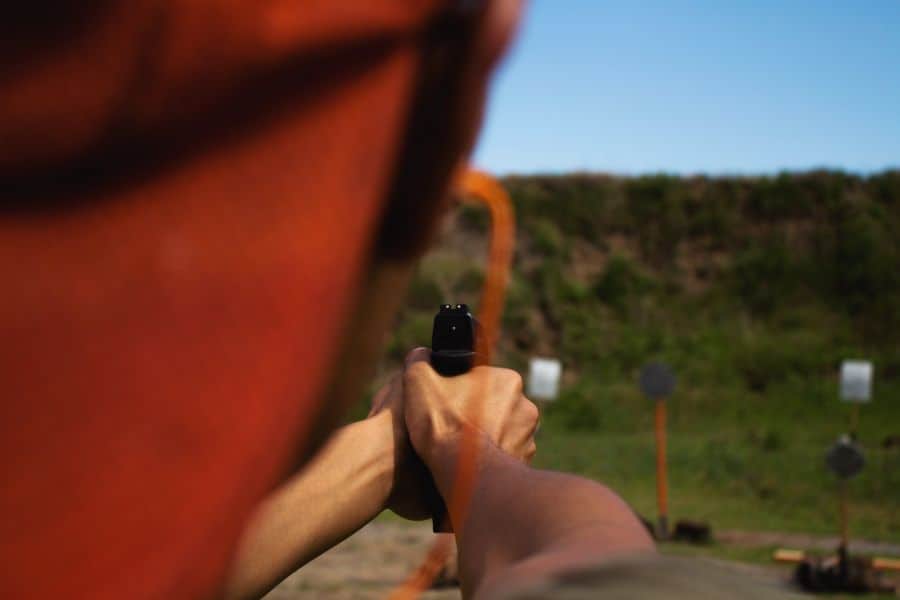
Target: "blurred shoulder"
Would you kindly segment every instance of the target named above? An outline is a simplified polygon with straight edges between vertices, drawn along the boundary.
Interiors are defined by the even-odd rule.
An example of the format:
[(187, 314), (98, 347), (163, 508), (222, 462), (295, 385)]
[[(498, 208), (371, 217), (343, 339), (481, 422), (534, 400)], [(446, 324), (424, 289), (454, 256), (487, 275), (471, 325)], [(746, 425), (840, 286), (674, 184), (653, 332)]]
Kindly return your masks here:
[(506, 600), (581, 600), (590, 598), (641, 599), (723, 599), (748, 600), (800, 598), (798, 594), (791, 593), (785, 582), (760, 569), (753, 569), (737, 563), (690, 558), (653, 556), (629, 558), (557, 574), (526, 586), (494, 594), (491, 597)]

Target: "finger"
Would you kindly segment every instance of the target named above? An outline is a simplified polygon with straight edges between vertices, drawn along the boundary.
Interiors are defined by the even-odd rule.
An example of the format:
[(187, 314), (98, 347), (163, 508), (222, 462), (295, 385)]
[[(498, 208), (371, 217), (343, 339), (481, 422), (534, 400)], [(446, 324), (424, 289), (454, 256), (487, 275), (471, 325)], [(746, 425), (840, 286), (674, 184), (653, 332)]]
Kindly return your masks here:
[(406, 356), (404, 362), (404, 370), (416, 362), (423, 362), (430, 363), (431, 352), (428, 348), (422, 347), (417, 347), (409, 352)]
[(402, 385), (402, 371), (397, 370), (391, 377), (388, 386), (390, 389), (394, 389)]
[(540, 408), (535, 404), (522, 395), (518, 404), (515, 408), (515, 420), (530, 437), (536, 434), (540, 427), (541, 419), (541, 415)]
[(523, 457), (526, 464), (531, 464), (533, 459), (536, 454), (537, 448), (536, 443), (532, 440), (531, 440), (525, 452)]
[(385, 402), (393, 386), (392, 382), (382, 386), (371, 399), (370, 410), (367, 416), (372, 416), (381, 410), (385, 404)]
[(373, 397), (370, 404), (370, 410), (367, 416), (372, 416), (380, 411), (387, 405), (393, 401), (401, 390), (401, 373), (398, 371), (392, 375), (389, 381), (380, 387)]
[(397, 371), (392, 377), (387, 394), (387, 403), (396, 406), (400, 406), (396, 403), (402, 402), (403, 392), (403, 375), (402, 371)]

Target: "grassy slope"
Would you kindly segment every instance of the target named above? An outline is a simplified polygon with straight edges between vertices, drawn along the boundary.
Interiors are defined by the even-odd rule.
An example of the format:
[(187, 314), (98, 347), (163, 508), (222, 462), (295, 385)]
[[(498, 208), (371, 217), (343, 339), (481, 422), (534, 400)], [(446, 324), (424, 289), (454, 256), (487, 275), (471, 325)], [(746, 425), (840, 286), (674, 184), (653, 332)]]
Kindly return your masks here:
[[(539, 465), (581, 473), (609, 483), (646, 515), (655, 512), (650, 405), (635, 390), (636, 371), (648, 359), (664, 359), (676, 368), (680, 385), (670, 407), (671, 516), (709, 519), (718, 528), (772, 529), (828, 533), (834, 531), (834, 482), (822, 466), (823, 450), (846, 428), (847, 408), (836, 400), (836, 367), (844, 357), (869, 357), (876, 362), (875, 401), (862, 409), (860, 436), (868, 451), (869, 466), (853, 484), (853, 531), (873, 538), (900, 540), (900, 451), (880, 448), (884, 436), (900, 433), (900, 228), (900, 172), (863, 179), (839, 173), (814, 173), (755, 179), (679, 179), (661, 176), (627, 179), (592, 176), (512, 178), (505, 182), (514, 197), (519, 225), (515, 270), (506, 310), (500, 362), (522, 370), (529, 355), (556, 355), (566, 364), (565, 389), (560, 401), (547, 409), (538, 458)], [(464, 209), (448, 227), (438, 247), (423, 262), (389, 348), (390, 363), (412, 345), (428, 343), (434, 306), (443, 301), (476, 301), (482, 278), (484, 216), (476, 209)]]

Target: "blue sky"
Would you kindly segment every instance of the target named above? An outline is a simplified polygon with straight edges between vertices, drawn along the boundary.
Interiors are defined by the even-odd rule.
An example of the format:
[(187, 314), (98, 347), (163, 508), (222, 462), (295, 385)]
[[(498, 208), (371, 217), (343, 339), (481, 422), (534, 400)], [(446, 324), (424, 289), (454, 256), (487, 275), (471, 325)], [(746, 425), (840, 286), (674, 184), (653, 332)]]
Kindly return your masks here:
[(768, 173), (786, 169), (828, 167), (865, 172), (900, 166), (900, 0), (616, 0), (531, 0), (521, 33), (495, 80), (484, 129), (475, 155), (475, 163), (498, 174), (584, 170), (620, 173)]

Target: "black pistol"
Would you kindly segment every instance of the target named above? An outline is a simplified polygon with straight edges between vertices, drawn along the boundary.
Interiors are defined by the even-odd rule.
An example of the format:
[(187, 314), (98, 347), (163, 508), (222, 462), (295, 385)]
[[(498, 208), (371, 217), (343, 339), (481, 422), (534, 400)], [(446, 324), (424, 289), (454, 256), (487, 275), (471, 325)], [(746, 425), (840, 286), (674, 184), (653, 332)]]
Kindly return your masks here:
[[(455, 376), (467, 372), (474, 366), (476, 354), (476, 338), (478, 331), (478, 324), (466, 304), (443, 304), (436, 315), (433, 323), (431, 353), (431, 365), (434, 370), (445, 377)], [(438, 533), (450, 533), (452, 529), (444, 502), (433, 486), (435, 492), (429, 502), (432, 508), (433, 522), (433, 532)]]
[(439, 311), (434, 320), (432, 333), (431, 364), (434, 369), (443, 376), (452, 376), (464, 373), (470, 370), (473, 366), (476, 353), (475, 346), (478, 324), (466, 304), (445, 304), (440, 306)]

